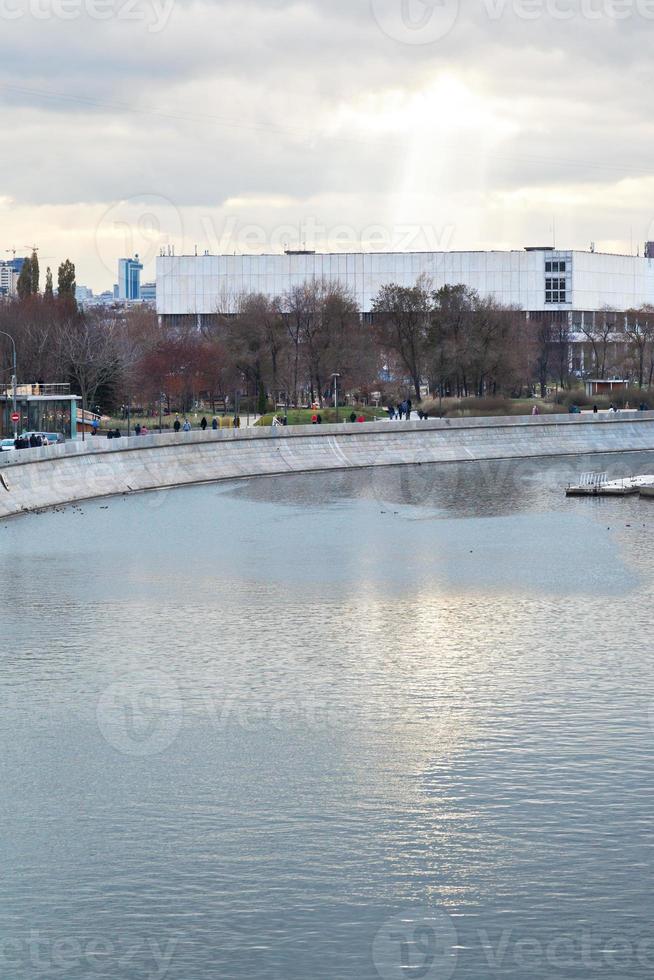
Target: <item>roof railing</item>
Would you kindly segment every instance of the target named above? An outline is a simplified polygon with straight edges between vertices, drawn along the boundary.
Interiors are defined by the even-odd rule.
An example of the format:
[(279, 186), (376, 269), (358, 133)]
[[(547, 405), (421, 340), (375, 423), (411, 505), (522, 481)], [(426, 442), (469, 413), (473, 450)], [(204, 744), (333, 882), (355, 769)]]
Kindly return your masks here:
[[(70, 384), (66, 383), (58, 383), (46, 384), (34, 383), (28, 384), (22, 383), (17, 385), (16, 390), (17, 397), (40, 397), (71, 396)], [(10, 385), (3, 385), (0, 389), (0, 396), (5, 397), (12, 397), (14, 388)]]

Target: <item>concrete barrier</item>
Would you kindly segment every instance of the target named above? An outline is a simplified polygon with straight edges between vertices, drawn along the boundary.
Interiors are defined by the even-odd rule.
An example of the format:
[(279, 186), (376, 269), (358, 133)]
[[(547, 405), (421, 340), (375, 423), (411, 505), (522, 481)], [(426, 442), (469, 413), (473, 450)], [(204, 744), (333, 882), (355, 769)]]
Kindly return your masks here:
[(611, 415), (554, 416), (391, 422), (179, 433), (108, 440), (91, 436), (87, 441), (5, 454), (0, 458), (0, 518), (80, 500), (245, 477), (341, 469), (499, 459), (560, 456), (654, 450), (654, 412)]

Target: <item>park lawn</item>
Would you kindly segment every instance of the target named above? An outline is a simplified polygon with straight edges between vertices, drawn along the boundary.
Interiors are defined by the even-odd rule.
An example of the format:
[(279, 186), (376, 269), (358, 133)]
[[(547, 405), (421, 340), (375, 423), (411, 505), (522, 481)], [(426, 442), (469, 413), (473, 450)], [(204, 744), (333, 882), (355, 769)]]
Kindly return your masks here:
[[(312, 424), (313, 417), (320, 414), (323, 424), (332, 424), (337, 422), (336, 410), (332, 408), (321, 409), (288, 409), (288, 424), (292, 426), (299, 425), (308, 425)], [(338, 421), (342, 423), (350, 420), (350, 415), (354, 412), (358, 417), (363, 416), (368, 422), (386, 418), (387, 414), (383, 408), (376, 408), (368, 406), (346, 406), (338, 409)], [(267, 413), (256, 423), (260, 426), (272, 426), (273, 413)], [(281, 421), (285, 415), (285, 409), (279, 409), (276, 414), (277, 418)]]

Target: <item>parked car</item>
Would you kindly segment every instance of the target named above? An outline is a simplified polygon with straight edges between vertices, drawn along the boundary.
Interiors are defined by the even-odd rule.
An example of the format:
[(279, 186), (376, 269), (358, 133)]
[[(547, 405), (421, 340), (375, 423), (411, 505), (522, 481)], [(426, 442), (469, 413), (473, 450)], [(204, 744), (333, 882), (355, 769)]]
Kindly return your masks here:
[(65, 442), (65, 437), (60, 433), (37, 431), (28, 431), (21, 433), (22, 437), (28, 439), (33, 435), (39, 436), (43, 439), (47, 439), (48, 446)]
[(15, 451), (14, 440), (12, 439), (4, 439), (0, 441), (0, 452), (8, 452)]

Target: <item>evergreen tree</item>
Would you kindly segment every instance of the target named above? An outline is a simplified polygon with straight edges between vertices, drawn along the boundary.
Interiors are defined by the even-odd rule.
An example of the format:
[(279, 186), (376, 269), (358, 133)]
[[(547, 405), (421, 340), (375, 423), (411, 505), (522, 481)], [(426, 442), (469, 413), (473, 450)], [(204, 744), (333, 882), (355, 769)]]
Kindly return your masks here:
[(59, 266), (58, 273), (58, 296), (59, 300), (66, 299), (74, 300), (76, 291), (75, 272), (75, 266), (68, 258)]
[(36, 251), (33, 251), (30, 262), (31, 286), (31, 293), (36, 296), (39, 292), (39, 284), (40, 274), (38, 257)]
[(47, 266), (46, 273), (46, 277), (44, 293), (44, 299), (47, 301), (53, 301), (53, 281), (51, 268)]
[(23, 300), (29, 297), (32, 293), (32, 283), (31, 262), (29, 258), (25, 258), (19, 276), (17, 284), (17, 291), (20, 299)]

